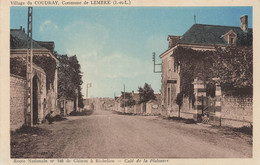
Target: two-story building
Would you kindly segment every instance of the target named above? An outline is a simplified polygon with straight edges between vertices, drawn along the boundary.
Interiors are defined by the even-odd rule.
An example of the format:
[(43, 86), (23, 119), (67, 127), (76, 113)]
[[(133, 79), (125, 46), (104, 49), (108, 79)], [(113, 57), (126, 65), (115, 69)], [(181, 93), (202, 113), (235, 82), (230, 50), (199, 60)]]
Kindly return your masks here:
[[(162, 105), (169, 114), (173, 113), (175, 115), (178, 111), (178, 105), (176, 104), (176, 100), (177, 94), (181, 92), (181, 86), (186, 82), (182, 82), (180, 76), (181, 71), (180, 66), (183, 64), (179, 64), (177, 60), (175, 59), (178, 48), (184, 48), (191, 49), (191, 53), (196, 51), (207, 52), (215, 51), (217, 46), (223, 48), (230, 45), (239, 46), (248, 46), (252, 45), (252, 29), (248, 27), (248, 15), (243, 15), (240, 19), (240, 27), (226, 26), (213, 25), (201, 24), (195, 24), (189, 29), (181, 36), (177, 36), (169, 35), (168, 38), (169, 44), (167, 50), (160, 55), (162, 62), (162, 70), (161, 89), (161, 93)], [(196, 66), (205, 65), (205, 61), (199, 61), (200, 56), (197, 56), (197, 61)], [(182, 106), (192, 107), (191, 102), (189, 102), (190, 105), (184, 105)], [(192, 76), (187, 74), (185, 76), (193, 78)], [(207, 69), (203, 70), (206, 74)], [(177, 56), (181, 56), (180, 52)]]

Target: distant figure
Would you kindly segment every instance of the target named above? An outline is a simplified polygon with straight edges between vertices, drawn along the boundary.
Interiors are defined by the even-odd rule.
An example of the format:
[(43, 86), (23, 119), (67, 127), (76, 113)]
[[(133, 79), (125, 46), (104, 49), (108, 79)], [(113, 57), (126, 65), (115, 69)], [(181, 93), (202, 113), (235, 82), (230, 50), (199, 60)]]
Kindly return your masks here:
[(50, 124), (52, 124), (54, 120), (54, 111), (49, 111), (51, 112), (47, 114), (45, 118), (48, 122)]

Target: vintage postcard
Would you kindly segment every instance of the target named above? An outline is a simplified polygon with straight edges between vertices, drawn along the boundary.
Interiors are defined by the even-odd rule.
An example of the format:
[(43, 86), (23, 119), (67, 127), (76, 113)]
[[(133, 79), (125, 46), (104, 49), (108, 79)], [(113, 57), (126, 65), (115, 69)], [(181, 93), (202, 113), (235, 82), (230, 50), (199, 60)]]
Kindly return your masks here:
[(1, 150), (0, 163), (5, 164), (156, 164), (214, 164), (218, 163), (243, 164), (260, 164), (259, 154), (258, 115), (258, 72), (259, 50), (258, 46), (259, 26), (259, 1), (228, 1), (228, 3), (209, 1), (167, 1), (107, 0), (48, 1), (42, 0), (13, 0), (1, 2), (1, 92), (0, 146)]

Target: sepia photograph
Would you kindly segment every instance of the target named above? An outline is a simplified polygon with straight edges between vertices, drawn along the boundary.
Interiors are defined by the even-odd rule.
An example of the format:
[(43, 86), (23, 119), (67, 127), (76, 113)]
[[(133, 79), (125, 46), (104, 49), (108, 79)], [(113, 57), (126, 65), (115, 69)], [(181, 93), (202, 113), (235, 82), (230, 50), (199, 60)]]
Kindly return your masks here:
[(92, 163), (94, 158), (96, 163), (138, 163), (139, 159), (143, 163), (168, 163), (171, 159), (244, 158), (253, 158), (253, 94), (253, 42), (253, 6), (131, 6), (131, 1), (120, 1), (124, 6), (105, 7), (119, 1), (107, 1), (88, 1), (96, 6), (57, 6), (61, 1), (43, 7), (42, 1), (38, 5), (20, 6), (15, 1), (10, 5), (9, 54), (9, 102), (9, 117), (10, 159), (22, 163), (22, 159), (29, 159), (31, 163), (45, 163), (46, 159), (60, 159), (57, 163), (64, 163), (64, 159), (72, 159), (72, 163)]

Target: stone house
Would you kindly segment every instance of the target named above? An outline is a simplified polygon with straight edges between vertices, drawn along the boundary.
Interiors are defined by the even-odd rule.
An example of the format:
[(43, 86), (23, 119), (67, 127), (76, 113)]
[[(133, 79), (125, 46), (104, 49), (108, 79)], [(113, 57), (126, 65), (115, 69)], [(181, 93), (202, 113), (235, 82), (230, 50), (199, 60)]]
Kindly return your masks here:
[[(29, 113), (27, 109), (26, 92), (26, 66), (27, 44), (28, 37), (23, 28), (21, 26), (20, 29), (11, 29), (10, 32), (10, 86), (10, 120), (11, 130), (15, 130), (23, 125), (29, 125), (33, 122), (33, 125), (43, 123), (46, 115), (52, 110), (56, 114), (60, 113), (57, 107), (57, 65), (58, 61), (55, 56), (54, 47), (54, 42), (37, 41), (33, 40), (33, 69), (33, 78), (32, 82), (33, 92), (33, 111)], [(32, 116), (32, 122), (31, 119), (31, 114)]]
[(161, 94), (159, 93), (155, 93), (155, 95), (156, 99), (154, 100), (149, 100), (146, 104), (146, 114), (155, 115), (160, 115), (161, 113), (161, 106), (160, 108), (161, 100)]
[[(230, 45), (237, 46), (252, 46), (252, 29), (248, 27), (248, 15), (244, 15), (240, 17), (240, 27), (226, 26), (215, 25), (199, 24), (195, 24), (189, 29), (181, 36), (177, 36), (169, 35), (168, 38), (169, 44), (167, 50), (160, 55), (162, 62), (162, 68), (161, 91), (161, 103), (164, 110), (167, 111), (166, 115), (174, 116), (178, 116), (178, 105), (176, 104), (176, 100), (177, 94), (181, 92), (181, 88), (184, 82), (181, 81), (180, 73), (182, 72), (181, 67), (180, 69), (181, 64), (176, 59), (176, 55), (179, 49), (191, 49), (190, 53), (199, 52), (211, 52), (216, 50), (216, 46), (224, 48)], [(183, 115), (189, 117), (194, 115), (192, 110), (194, 107), (192, 100), (184, 97), (183, 102), (183, 106), (186, 111)], [(194, 67), (195, 73), (197, 67), (202, 66), (211, 65), (206, 62), (201, 60), (198, 55), (196, 59), (196, 67)], [(208, 73), (208, 70), (204, 68), (204, 73)], [(185, 76), (193, 78), (190, 74)], [(180, 53), (179, 56), (183, 56)]]
[[(127, 113), (136, 114), (159, 114), (160, 112), (159, 106), (155, 106), (155, 105), (159, 105), (159, 103), (161, 99), (161, 94), (159, 93), (155, 93), (156, 100), (151, 100), (147, 103), (139, 103), (140, 99), (139, 93), (135, 93), (133, 90), (130, 94), (131, 94), (131, 100), (133, 100), (133, 105), (126, 105), (125, 108), (125, 110), (123, 105), (124, 103), (124, 96), (122, 95), (119, 97), (115, 98), (115, 107), (116, 111)], [(157, 108), (152, 108), (155, 107)], [(127, 102), (127, 99), (126, 100)]]
[[(115, 110), (119, 112), (126, 113), (137, 114), (141, 114), (145, 113), (145, 104), (139, 104), (140, 96), (139, 98), (139, 93), (136, 93), (132, 91), (132, 92), (128, 93), (131, 95), (131, 99), (133, 103), (133, 105), (126, 105), (124, 109), (124, 105), (123, 107), (124, 103), (124, 98), (123, 94), (118, 97), (115, 98)], [(126, 103), (127, 101), (129, 99), (126, 99)]]

